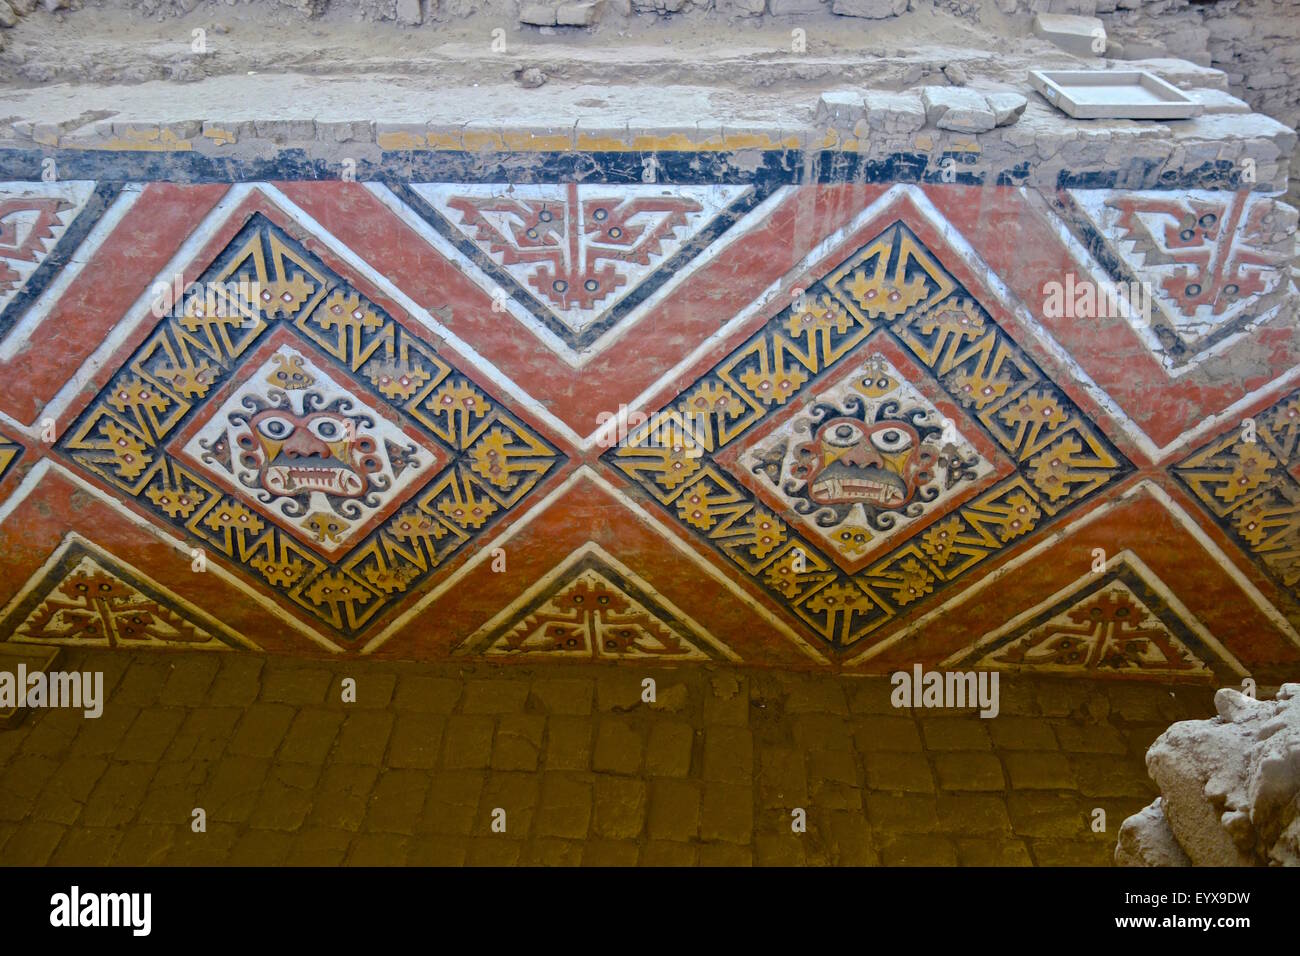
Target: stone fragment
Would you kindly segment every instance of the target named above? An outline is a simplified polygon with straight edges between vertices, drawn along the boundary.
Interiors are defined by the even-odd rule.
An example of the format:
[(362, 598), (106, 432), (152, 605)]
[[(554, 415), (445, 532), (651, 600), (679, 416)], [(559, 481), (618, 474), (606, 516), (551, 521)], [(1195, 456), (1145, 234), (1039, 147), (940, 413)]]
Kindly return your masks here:
[(1190, 866), (1190, 860), (1177, 842), (1165, 816), (1161, 797), (1156, 799), (1152, 804), (1125, 820), (1121, 827), (1115, 855), (1116, 864), (1122, 866)]
[(968, 79), (966, 72), (959, 64), (945, 64), (942, 69), (944, 75), (953, 86), (963, 86), (967, 85)]
[(556, 24), (563, 26), (591, 26), (599, 19), (605, 0), (583, 0), (583, 2), (564, 3), (556, 10)]
[(421, 8), (421, 0), (397, 0), (396, 9), (397, 20), (401, 23), (409, 25), (419, 25), (423, 20), (423, 12)]
[(718, 0), (718, 10), (734, 17), (747, 17), (760, 16), (765, 12), (767, 5), (767, 0)]
[(539, 69), (535, 67), (528, 67), (516, 72), (515, 75), (522, 87), (530, 89), (539, 87), (545, 83), (547, 79), (546, 75)]
[(844, 129), (852, 129), (855, 123), (864, 116), (863, 93), (852, 90), (837, 90), (821, 93), (815, 117), (818, 123), (832, 123)]
[[(1231, 689), (1220, 689), (1215, 696), (1217, 719), (1177, 722), (1156, 740), (1147, 753), (1147, 768), (1162, 793), (1161, 806), (1170, 831), (1193, 866), (1287, 865), (1300, 866), (1300, 684), (1283, 684), (1274, 700), (1259, 701)], [(1135, 821), (1126, 845), (1122, 829), (1117, 861), (1142, 857), (1138, 845), (1156, 839), (1151, 833), (1155, 820)]]
[(552, 26), (557, 24), (557, 7), (544, 3), (525, 3), (520, 6), (519, 19), (521, 23), (540, 26)]
[(1065, 14), (1042, 13), (1035, 16), (1033, 23), (1033, 33), (1078, 56), (1100, 56), (1105, 52), (1106, 32), (1101, 20), (1097, 18)]
[(0, 26), (9, 27), (15, 26), (18, 22), (18, 18), (16, 13), (6, 0), (0, 0)]
[(922, 129), (926, 121), (926, 113), (920, 96), (913, 93), (898, 93), (868, 90), (863, 97), (868, 125), (871, 129), (881, 131), (887, 134), (910, 133)]
[(986, 102), (994, 114), (996, 126), (1005, 126), (1016, 122), (1023, 113), (1027, 105), (1027, 98), (1017, 93), (1005, 92), (985, 94)]
[(940, 128), (958, 132), (977, 133), (993, 129), (996, 124), (995, 116), (984, 97), (977, 92), (966, 88), (942, 87), (926, 87), (921, 91), (927, 121)]
[(872, 19), (883, 19), (901, 14), (907, 10), (907, 0), (834, 0), (832, 7), (832, 12), (838, 15)]

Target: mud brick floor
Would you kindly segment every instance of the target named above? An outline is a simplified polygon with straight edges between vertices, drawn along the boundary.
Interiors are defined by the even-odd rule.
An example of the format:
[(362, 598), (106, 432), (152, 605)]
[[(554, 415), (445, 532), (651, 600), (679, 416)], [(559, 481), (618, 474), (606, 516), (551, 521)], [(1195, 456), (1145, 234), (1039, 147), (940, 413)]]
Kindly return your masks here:
[[(1173, 720), (1213, 715), (1211, 690), (1130, 683), (1003, 677), (1000, 717), (891, 708), (888, 680), (704, 667), (664, 670), (589, 665), (498, 668), (346, 661), (298, 661), (229, 654), (88, 652), (65, 653), (59, 670), (104, 670), (107, 701), (100, 720), (67, 710), (34, 711), (18, 728), (0, 731), (0, 861), (8, 865), (279, 864), (886, 865), (1109, 865), (1120, 822), (1156, 796), (1142, 760), (1149, 743)], [(657, 703), (641, 703), (641, 679), (657, 679)], [(791, 809), (806, 809), (807, 832), (792, 833)], [(357, 680), (357, 702), (342, 703), (342, 680)], [(195, 807), (206, 810), (206, 833), (190, 829)], [(1106, 811), (1106, 832), (1091, 829), (1095, 807)], [(496, 808), (506, 810), (506, 832), (491, 831)]]

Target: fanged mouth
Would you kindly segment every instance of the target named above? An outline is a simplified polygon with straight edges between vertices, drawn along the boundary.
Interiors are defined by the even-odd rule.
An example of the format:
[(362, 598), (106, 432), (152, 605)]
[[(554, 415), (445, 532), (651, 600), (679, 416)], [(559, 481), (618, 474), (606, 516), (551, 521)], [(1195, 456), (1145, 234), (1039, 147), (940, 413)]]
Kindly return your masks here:
[(346, 467), (334, 466), (286, 465), (275, 465), (268, 469), (264, 478), (265, 487), (274, 493), (284, 495), (294, 495), (310, 492), (322, 492), (327, 494), (351, 497), (358, 495), (364, 490), (364, 483), (360, 476)]
[(873, 467), (862, 468), (834, 463), (825, 469), (810, 488), (809, 494), (814, 501), (823, 504), (839, 504), (863, 502), (886, 507), (894, 507), (904, 503), (907, 496), (902, 480), (892, 473)]

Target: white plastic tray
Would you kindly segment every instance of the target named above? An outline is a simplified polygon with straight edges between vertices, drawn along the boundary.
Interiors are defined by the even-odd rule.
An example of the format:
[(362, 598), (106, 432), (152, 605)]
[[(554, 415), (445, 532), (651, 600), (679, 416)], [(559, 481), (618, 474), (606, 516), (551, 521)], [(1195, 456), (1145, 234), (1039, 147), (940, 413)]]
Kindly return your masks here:
[(1147, 71), (1139, 70), (1034, 70), (1029, 73), (1032, 84), (1051, 103), (1069, 115), (1078, 118), (1183, 119), (1201, 114), (1202, 106), (1172, 85)]

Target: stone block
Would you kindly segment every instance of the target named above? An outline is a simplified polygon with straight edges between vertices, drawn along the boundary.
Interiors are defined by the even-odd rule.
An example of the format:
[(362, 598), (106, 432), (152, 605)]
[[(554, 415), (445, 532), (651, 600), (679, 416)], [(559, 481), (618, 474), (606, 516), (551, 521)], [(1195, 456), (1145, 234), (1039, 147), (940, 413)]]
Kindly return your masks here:
[(397, 0), (396, 7), (396, 17), (398, 22), (409, 25), (418, 25), (423, 21), (424, 15), (421, 6), (421, 0)]
[(1041, 13), (1035, 16), (1032, 27), (1035, 34), (1078, 56), (1092, 57), (1104, 54), (1106, 47), (1106, 30), (1099, 18), (1066, 14)]
[(922, 91), (922, 100), (927, 121), (941, 129), (970, 133), (977, 133), (993, 129), (996, 125), (996, 117), (983, 95), (969, 88), (925, 87)]
[(768, 9), (770, 14), (774, 16), (806, 15), (823, 12), (826, 5), (826, 0), (768, 0)]
[(1005, 126), (1016, 122), (1024, 112), (1028, 102), (1027, 98), (1018, 93), (1006, 92), (985, 93), (986, 102), (994, 114), (996, 126)]
[(556, 24), (562, 26), (591, 26), (597, 22), (603, 10), (605, 0), (584, 0), (584, 2), (563, 3), (556, 9)]
[(519, 19), (521, 23), (537, 26), (555, 26), (557, 22), (557, 6), (547, 3), (523, 3), (519, 11)]
[(1152, 804), (1123, 822), (1115, 852), (1115, 864), (1122, 866), (1191, 866), (1191, 861), (1178, 843), (1164, 813), (1162, 798), (1157, 798)]
[(815, 116), (817, 122), (833, 124), (842, 129), (849, 130), (865, 115), (863, 96), (861, 92), (853, 90), (836, 90), (822, 93), (819, 100)]
[(871, 19), (884, 19), (900, 15), (907, 10), (907, 0), (834, 0), (832, 7), (832, 12), (837, 15)]

